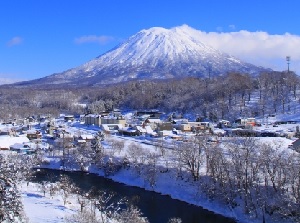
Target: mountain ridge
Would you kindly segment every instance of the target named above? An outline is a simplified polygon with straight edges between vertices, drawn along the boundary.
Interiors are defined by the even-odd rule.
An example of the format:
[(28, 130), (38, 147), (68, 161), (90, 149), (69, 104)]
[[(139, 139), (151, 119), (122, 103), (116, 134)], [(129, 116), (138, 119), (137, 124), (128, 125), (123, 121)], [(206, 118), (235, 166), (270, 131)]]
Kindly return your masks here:
[(66, 71), (48, 76), (21, 84), (74, 84), (89, 85), (106, 84), (110, 84), (137, 79), (157, 79), (180, 78), (187, 76), (206, 77), (220, 75), (230, 72), (237, 72), (248, 73), (253, 75), (268, 69), (247, 63), (227, 54), (214, 49), (201, 41), (197, 33), (200, 32), (186, 25), (181, 26), (168, 29), (160, 27), (153, 27), (149, 29), (144, 29), (128, 38), (128, 39), (114, 48), (76, 68), (72, 68)]

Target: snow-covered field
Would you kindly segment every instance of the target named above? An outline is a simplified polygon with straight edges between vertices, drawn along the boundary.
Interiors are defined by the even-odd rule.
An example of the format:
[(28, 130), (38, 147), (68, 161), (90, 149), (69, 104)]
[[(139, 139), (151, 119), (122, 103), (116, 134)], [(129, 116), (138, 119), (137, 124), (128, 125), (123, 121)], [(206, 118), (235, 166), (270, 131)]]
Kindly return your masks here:
[(74, 204), (70, 203), (66, 205), (63, 204), (63, 200), (61, 196), (57, 195), (52, 197), (48, 193), (44, 195), (43, 191), (41, 189), (41, 185), (39, 184), (30, 182), (29, 184), (23, 182), (18, 187), (20, 191), (22, 196), (22, 200), (24, 207), (26, 215), (30, 223), (60, 223), (64, 222), (64, 218), (73, 214), (80, 209), (79, 208), (74, 201)]

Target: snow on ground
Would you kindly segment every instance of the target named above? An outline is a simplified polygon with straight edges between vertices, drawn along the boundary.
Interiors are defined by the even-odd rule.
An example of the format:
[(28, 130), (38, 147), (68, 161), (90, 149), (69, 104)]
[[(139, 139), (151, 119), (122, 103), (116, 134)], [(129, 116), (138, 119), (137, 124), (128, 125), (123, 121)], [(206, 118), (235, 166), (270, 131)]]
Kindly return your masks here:
[[(129, 186), (136, 186), (148, 190), (171, 196), (173, 199), (177, 199), (192, 204), (203, 207), (218, 214), (232, 218), (239, 219), (239, 222), (250, 223), (260, 223), (262, 219), (250, 219), (243, 214), (241, 210), (233, 210), (223, 206), (225, 204), (218, 204), (207, 199), (199, 190), (198, 186), (193, 183), (188, 181), (176, 180), (176, 173), (169, 166), (169, 172), (157, 174), (156, 179), (155, 187), (153, 188), (145, 181), (145, 177), (142, 175), (138, 175), (135, 169), (131, 168), (127, 170), (123, 169), (113, 175), (109, 176), (113, 181), (123, 183)], [(280, 145), (279, 148), (283, 150), (293, 141), (290, 139), (278, 137), (260, 137), (257, 138), (260, 142), (275, 145)], [(125, 144), (125, 148), (119, 156), (122, 156), (128, 149), (133, 142), (143, 142), (137, 137), (130, 137), (110, 136), (113, 138), (119, 140), (124, 140)], [(47, 160), (51, 163), (46, 168), (55, 169), (61, 169), (57, 158), (52, 160), (49, 156)], [(99, 169), (90, 167), (89, 172), (97, 174), (100, 176), (104, 176), (104, 171)], [(154, 145), (142, 144), (144, 149), (153, 152), (158, 152)], [(160, 162), (159, 165), (164, 168), (166, 167), (164, 162)], [(223, 138), (227, 140), (231, 138)]]
[(62, 197), (57, 195), (53, 197), (50, 197), (49, 194), (44, 195), (40, 188), (40, 184), (30, 182), (28, 186), (25, 182), (19, 185), (19, 189), (21, 193), (23, 205), (24, 205), (24, 210), (28, 219), (30, 223), (60, 223), (64, 222), (64, 217), (68, 216), (75, 213), (76, 209), (78, 210), (78, 207), (69, 203), (65, 206), (63, 205), (63, 201)]
[[(241, 222), (254, 222), (250, 219), (245, 219), (242, 213), (238, 213), (210, 202), (205, 198), (199, 196), (198, 188), (192, 185), (191, 183), (178, 180), (177, 182), (171, 173), (160, 174), (158, 178), (154, 189), (144, 182), (143, 177), (139, 176), (133, 171), (130, 169), (128, 170), (123, 170), (110, 177), (112, 180), (132, 186), (136, 186), (161, 193), (170, 195), (172, 198), (181, 200), (189, 203), (198, 205), (225, 216), (234, 217), (241, 220)], [(37, 184), (31, 183), (27, 187), (26, 183), (22, 183), (19, 187), (22, 194), (22, 199), (26, 213), (31, 223), (40, 222), (49, 222), (53, 223), (64, 222), (63, 218), (75, 212), (79, 208), (69, 203), (64, 207), (62, 198), (58, 196), (53, 197), (45, 196)], [(281, 144), (281, 149), (288, 149), (288, 146), (296, 139), (290, 139), (279, 137), (259, 137), (258, 140), (265, 143)], [(261, 126), (260, 130), (282, 131), (295, 130), (298, 124), (291, 124), (275, 126), (271, 124)], [(93, 125), (89, 127), (75, 123), (69, 130), (77, 131), (80, 129), (90, 133), (96, 133), (99, 129)], [(125, 141), (125, 147), (129, 147), (130, 143), (135, 142), (142, 142), (139, 138), (123, 137), (111, 136)], [(60, 161), (56, 158), (53, 157), (46, 159), (52, 162), (46, 167), (56, 169), (60, 169)], [(157, 151), (155, 147), (156, 146), (143, 144), (143, 147), (154, 152)], [(96, 173), (102, 176), (104, 175), (103, 171), (90, 168), (90, 172)], [(255, 222), (260, 222), (260, 220), (256, 218)], [(12, 145), (16, 142), (12, 139)]]
[(26, 143), (30, 142), (29, 141), (29, 140), (26, 136), (14, 137), (6, 135), (4, 136), (0, 136), (0, 147), (3, 148), (7, 149), (8, 148), (12, 145), (16, 144), (17, 143), (21, 144)]

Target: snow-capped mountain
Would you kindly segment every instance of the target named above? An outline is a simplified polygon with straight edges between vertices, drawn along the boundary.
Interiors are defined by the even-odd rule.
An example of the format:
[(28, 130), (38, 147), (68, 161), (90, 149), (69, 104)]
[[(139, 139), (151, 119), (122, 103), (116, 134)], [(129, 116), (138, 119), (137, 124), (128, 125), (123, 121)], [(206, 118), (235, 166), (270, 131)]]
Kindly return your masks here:
[(221, 75), (230, 71), (236, 71), (246, 73), (255, 74), (267, 69), (243, 62), (238, 59), (214, 49), (200, 41), (198, 31), (186, 25), (169, 29), (158, 27), (143, 30), (134, 35), (118, 46), (104, 54), (80, 66), (61, 73), (55, 74), (36, 80), (29, 83), (60, 84), (105, 84), (114, 83), (136, 79), (156, 79), (179, 78), (189, 76), (207, 77), (210, 75)]

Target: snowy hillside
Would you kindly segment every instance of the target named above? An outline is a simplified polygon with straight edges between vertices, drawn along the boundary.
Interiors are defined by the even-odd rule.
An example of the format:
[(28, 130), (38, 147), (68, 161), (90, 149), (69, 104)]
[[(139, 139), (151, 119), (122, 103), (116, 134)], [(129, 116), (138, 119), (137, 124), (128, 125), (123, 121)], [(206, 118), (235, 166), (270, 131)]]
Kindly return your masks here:
[(145, 30), (140, 31), (112, 50), (78, 67), (62, 73), (52, 75), (29, 83), (59, 84), (63, 83), (78, 84), (94, 84), (99, 83), (101, 84), (114, 83), (135, 79), (158, 79), (177, 78), (189, 76), (193, 76), (206, 77), (216, 75), (221, 75), (230, 71), (236, 71), (244, 73), (256, 74), (267, 69), (255, 66), (241, 61), (227, 54), (220, 52), (200, 41), (200, 32), (186, 25), (183, 26), (167, 29), (159, 27), (155, 27)]

